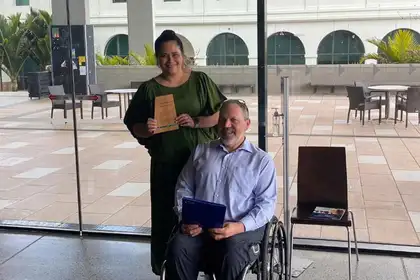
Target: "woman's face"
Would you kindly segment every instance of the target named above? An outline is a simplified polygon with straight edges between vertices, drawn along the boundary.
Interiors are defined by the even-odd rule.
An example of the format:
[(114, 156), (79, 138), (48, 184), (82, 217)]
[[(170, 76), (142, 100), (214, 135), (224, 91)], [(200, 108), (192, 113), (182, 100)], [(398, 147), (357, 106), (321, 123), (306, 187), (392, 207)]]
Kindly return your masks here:
[(163, 44), (160, 51), (158, 59), (158, 64), (162, 71), (166, 74), (172, 75), (178, 73), (183, 70), (184, 62), (184, 58), (180, 49), (176, 41), (168, 41)]

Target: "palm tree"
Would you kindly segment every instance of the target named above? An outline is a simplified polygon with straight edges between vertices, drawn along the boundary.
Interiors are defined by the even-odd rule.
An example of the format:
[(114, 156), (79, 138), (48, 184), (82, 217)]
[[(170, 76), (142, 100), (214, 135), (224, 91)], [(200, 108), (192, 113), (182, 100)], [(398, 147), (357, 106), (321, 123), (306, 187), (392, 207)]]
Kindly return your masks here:
[(142, 56), (130, 50), (128, 56), (123, 57), (121, 56), (103, 56), (97, 52), (96, 57), (96, 64), (99, 65), (130, 65), (130, 64), (146, 66), (156, 66), (156, 57), (152, 47), (146, 44), (144, 47), (145, 49), (145, 54), (146, 55)]
[(16, 91), (18, 78), (20, 72), (23, 67), (25, 62), (29, 55), (29, 42), (25, 34), (25, 26), (21, 19), (21, 13), (16, 14), (6, 18), (0, 14), (0, 53), (2, 53), (2, 60), (1, 69), (9, 76), (12, 86), (12, 90)]
[(156, 66), (157, 63), (155, 54), (153, 49), (151, 45), (145, 44), (144, 47), (145, 51), (145, 55), (143, 56), (141, 56), (133, 52), (130, 52), (129, 54), (138, 65), (149, 66)]
[(409, 30), (397, 30), (392, 37), (390, 35), (387, 40), (373, 39), (369, 39), (368, 42), (374, 45), (378, 48), (378, 53), (373, 53), (367, 54), (363, 57), (362, 57), (360, 62), (363, 63), (368, 59), (375, 59), (379, 63), (385, 64), (398, 63), (420, 63), (420, 47), (419, 42), (417, 42), (413, 33)]
[(129, 65), (129, 62), (128, 57), (114, 56), (102, 56), (101, 54), (97, 53), (96, 56), (96, 64), (99, 65), (113, 66), (118, 65)]
[(36, 63), (39, 67), (41, 71), (45, 70), (47, 66), (51, 64), (51, 44), (49, 32), (49, 27), (52, 23), (52, 18), (50, 14), (46, 11), (42, 10), (37, 10), (31, 9), (30, 13), (27, 16), (25, 23), (27, 29), (25, 35), (30, 42), (31, 51), (30, 52), (30, 56)]

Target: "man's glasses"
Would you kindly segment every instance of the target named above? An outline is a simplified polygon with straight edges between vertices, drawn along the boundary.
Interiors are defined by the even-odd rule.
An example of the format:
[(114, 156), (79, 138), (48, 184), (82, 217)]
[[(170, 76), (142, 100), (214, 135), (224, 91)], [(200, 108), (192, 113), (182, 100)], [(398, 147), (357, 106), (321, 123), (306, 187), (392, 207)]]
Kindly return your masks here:
[(228, 99), (224, 101), (222, 107), (223, 105), (225, 106), (229, 104), (235, 104), (239, 106), (243, 111), (245, 114), (244, 113), (245, 118), (249, 118), (249, 110), (246, 103), (243, 99)]

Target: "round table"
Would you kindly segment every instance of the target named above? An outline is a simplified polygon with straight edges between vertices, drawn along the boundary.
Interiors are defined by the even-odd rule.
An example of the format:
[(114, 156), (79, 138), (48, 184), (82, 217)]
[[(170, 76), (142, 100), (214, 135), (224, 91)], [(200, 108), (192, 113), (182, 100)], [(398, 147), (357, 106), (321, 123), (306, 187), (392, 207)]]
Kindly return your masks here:
[(136, 93), (138, 89), (126, 88), (128, 89), (115, 89), (105, 90), (105, 93), (122, 94), (129, 94)]
[(389, 119), (390, 103), (389, 92), (396, 92), (397, 94), (401, 92), (405, 92), (408, 90), (409, 86), (399, 85), (376, 85), (374, 86), (369, 86), (368, 89), (372, 92), (381, 92), (385, 93), (386, 103), (385, 119)]
[(138, 91), (138, 89), (131, 88), (128, 88), (124, 89), (113, 89), (105, 90), (105, 93), (108, 94), (118, 94), (121, 101), (121, 95), (125, 96), (124, 97), (124, 108), (126, 112), (126, 110), (128, 106), (128, 101), (130, 96)]
[(372, 91), (385, 92), (404, 92), (408, 90), (409, 86), (397, 85), (377, 85), (375, 86), (369, 86), (368, 89)]

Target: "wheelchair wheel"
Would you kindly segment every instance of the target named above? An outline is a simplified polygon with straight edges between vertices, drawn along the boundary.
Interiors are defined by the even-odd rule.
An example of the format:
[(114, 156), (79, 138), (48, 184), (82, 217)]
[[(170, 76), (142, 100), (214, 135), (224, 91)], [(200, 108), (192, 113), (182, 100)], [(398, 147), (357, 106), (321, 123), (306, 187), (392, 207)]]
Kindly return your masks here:
[(285, 230), (282, 223), (280, 221), (274, 225), (272, 234), (270, 238), (268, 254), (269, 260), (268, 274), (266, 279), (271, 280), (279, 280), (286, 279), (286, 275), (285, 270), (286, 266), (287, 254), (286, 245), (287, 247), (286, 239)]
[(166, 278), (166, 260), (165, 260), (162, 265), (161, 269), (160, 280), (165, 280)]
[(240, 277), (238, 278), (241, 280), (245, 280), (247, 275), (251, 268), (251, 265), (247, 265), (243, 270)]
[(273, 241), (276, 242), (276, 246), (278, 255), (278, 262), (274, 265), (273, 266), (272, 271), (274, 271), (278, 276), (278, 278), (272, 278), (275, 279), (286, 279), (286, 269), (288, 262), (288, 254), (287, 256), (288, 248), (286, 231), (282, 222), (279, 222), (277, 228), (277, 235), (276, 240)]
[(272, 220), (266, 229), (263, 240), (261, 248), (261, 264), (259, 268), (259, 269), (261, 280), (271, 280), (272, 278), (271, 276), (272, 272), (271, 268), (272, 256), (272, 242), (273, 236), (276, 236), (278, 220), (276, 218), (274, 221)]

